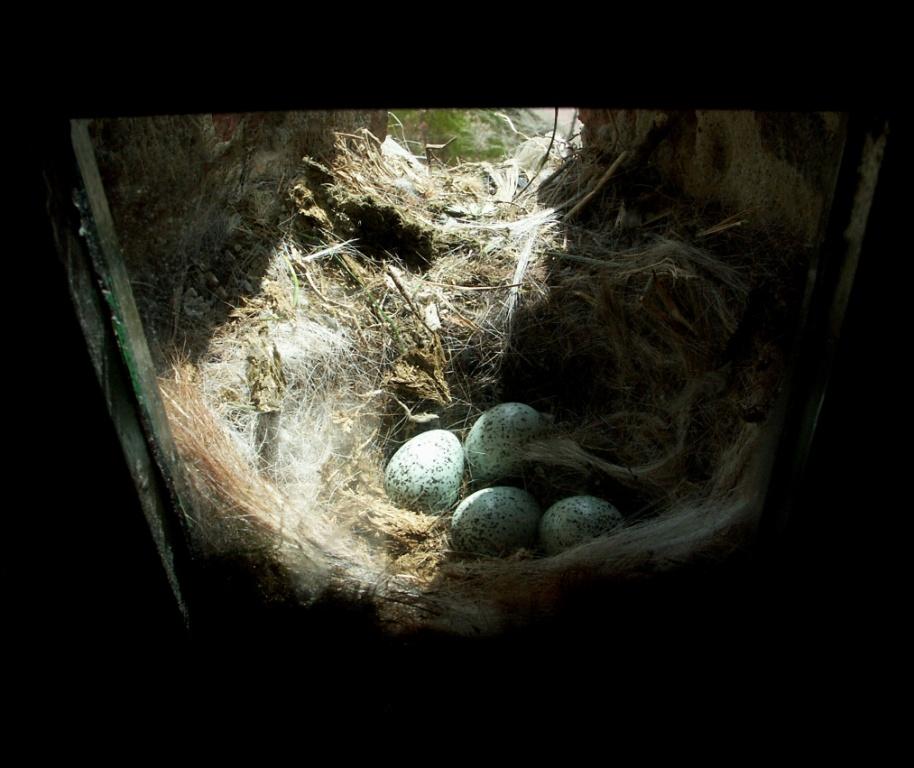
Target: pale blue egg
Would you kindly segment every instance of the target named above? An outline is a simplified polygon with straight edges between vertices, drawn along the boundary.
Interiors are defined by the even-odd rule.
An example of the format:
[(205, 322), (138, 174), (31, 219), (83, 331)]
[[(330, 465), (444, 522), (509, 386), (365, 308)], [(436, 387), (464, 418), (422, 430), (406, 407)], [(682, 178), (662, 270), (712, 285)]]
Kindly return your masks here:
[(617, 508), (609, 502), (593, 496), (581, 495), (563, 499), (550, 506), (543, 515), (539, 527), (540, 539), (547, 553), (553, 555), (577, 545), (613, 531), (623, 523), (623, 517)]
[(472, 479), (478, 482), (486, 482), (512, 476), (518, 473), (523, 463), (522, 452), (524, 444), (541, 433), (548, 422), (543, 415), (530, 406), (520, 403), (503, 403), (492, 408), (482, 414), (473, 425), (465, 442), (465, 452)]
[(455, 549), (462, 552), (475, 554), (498, 555), (508, 554), (522, 547), (531, 548), (535, 546), (538, 528), (542, 510), (532, 495), (519, 488), (504, 486), (481, 489), (470, 495), (459, 504), (452, 517), (452, 542)]
[(459, 438), (448, 430), (430, 430), (420, 434), (403, 444), (389, 461), (385, 471), (385, 489), (389, 498), (396, 504), (409, 509), (426, 512), (439, 513), (448, 509), (458, 501), (464, 469), (464, 453)]

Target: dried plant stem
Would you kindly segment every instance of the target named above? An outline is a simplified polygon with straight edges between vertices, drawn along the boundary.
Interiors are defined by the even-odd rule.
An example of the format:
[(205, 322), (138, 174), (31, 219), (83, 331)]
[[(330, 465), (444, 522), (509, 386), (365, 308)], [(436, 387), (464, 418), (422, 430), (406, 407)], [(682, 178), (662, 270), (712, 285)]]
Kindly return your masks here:
[(574, 218), (602, 189), (614, 175), (619, 168), (628, 157), (628, 151), (623, 151), (616, 159), (601, 177), (591, 190), (564, 215), (563, 221), (568, 221)]

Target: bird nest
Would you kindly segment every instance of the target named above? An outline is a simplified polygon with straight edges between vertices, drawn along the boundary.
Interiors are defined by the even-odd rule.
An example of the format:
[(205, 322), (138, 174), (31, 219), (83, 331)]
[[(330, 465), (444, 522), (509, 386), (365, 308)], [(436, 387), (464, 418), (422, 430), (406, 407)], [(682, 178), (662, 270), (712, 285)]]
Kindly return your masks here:
[[(338, 135), (335, 159), (325, 166), (308, 157), (276, 193), (292, 206), (292, 215), (278, 225), (260, 218), (248, 199), (236, 207), (237, 230), (269, 251), (269, 265), (259, 286), (213, 334), (195, 361), (177, 357), (161, 382), (167, 413), (194, 492), (186, 513), (201, 557), (243, 556), (268, 563), (283, 577), (265, 588), (304, 605), (328, 598), (366, 606), (391, 633), (426, 628), (461, 634), (494, 633), (554, 612), (575, 587), (648, 577), (693, 560), (724, 557), (748, 544), (757, 519), (764, 437), (783, 378), (802, 253), (785, 236), (753, 226), (752, 212), (724, 211), (677, 195), (646, 161), (632, 164), (541, 137), (529, 139), (504, 163), (466, 163), (453, 168), (414, 156), (395, 140), (361, 132)], [(451, 430), (462, 439), (483, 410), (505, 401), (528, 403), (552, 419), (548, 432), (525, 446), (522, 484), (544, 507), (569, 495), (590, 494), (612, 501), (626, 520), (616, 531), (553, 556), (526, 549), (498, 559), (455, 551), (450, 534), (451, 511), (434, 516), (397, 507), (384, 495), (384, 464), (407, 439), (428, 428)]]

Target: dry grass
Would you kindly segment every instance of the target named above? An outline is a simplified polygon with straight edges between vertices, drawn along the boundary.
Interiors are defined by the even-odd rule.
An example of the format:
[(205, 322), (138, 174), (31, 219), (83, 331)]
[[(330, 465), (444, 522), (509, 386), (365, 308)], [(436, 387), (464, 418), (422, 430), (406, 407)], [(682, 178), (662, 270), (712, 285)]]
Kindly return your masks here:
[[(727, 219), (669, 199), (670, 210), (633, 224), (623, 215), (640, 181), (630, 172), (597, 188), (607, 171), (557, 142), (543, 170), (526, 191), (517, 185), (535, 172), (550, 137), (526, 144), (512, 161), (444, 168), (418, 161), (393, 141), (362, 132), (340, 136), (330, 182), (315, 186), (312, 175), (288, 180), (285, 190), (299, 205), (299, 216), (280, 231), (263, 231), (274, 253), (260, 292), (219, 329), (197, 366), (180, 363), (161, 381), (179, 449), (191, 467), (198, 495), (195, 519), (201, 540), (212, 552), (257, 546), (297, 575), (303, 601), (330, 587), (352, 600), (373, 600), (393, 629), (433, 626), (455, 632), (494, 631), (556, 606), (568, 577), (620, 579), (667, 568), (697, 555), (724, 554), (739, 546), (753, 522), (754, 464), (762, 425), (744, 416), (747, 398), (771, 406), (779, 377), (759, 383), (752, 362), (761, 344), (779, 359), (765, 322), (750, 318), (751, 295), (761, 285), (781, 279), (791, 252), (771, 258), (772, 239), (749, 239)], [(427, 426), (451, 429), (462, 437), (480, 412), (503, 400), (524, 400), (554, 417), (552, 433), (527, 447), (525, 481), (545, 505), (567, 493), (590, 492), (617, 500), (629, 522), (620, 532), (551, 558), (527, 551), (507, 559), (460, 560), (449, 548), (449, 515), (425, 516), (397, 508), (383, 496), (383, 464), (402, 442)], [(572, 221), (562, 214), (586, 200)]]

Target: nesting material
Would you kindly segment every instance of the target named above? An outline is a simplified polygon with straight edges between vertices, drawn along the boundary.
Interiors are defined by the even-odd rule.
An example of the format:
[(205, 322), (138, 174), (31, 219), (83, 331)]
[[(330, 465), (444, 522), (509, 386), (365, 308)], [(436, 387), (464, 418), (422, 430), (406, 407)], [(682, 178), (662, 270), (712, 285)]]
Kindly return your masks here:
[[(634, 169), (606, 183), (606, 164), (556, 140), (541, 173), (535, 174), (550, 137), (534, 138), (503, 164), (480, 163), (448, 168), (417, 159), (390, 137), (381, 142), (366, 131), (340, 136), (334, 164), (315, 173), (313, 160), (280, 188), (293, 210), (282, 226), (249, 225), (273, 251), (270, 266), (258, 290), (215, 333), (202, 360), (179, 362), (161, 381), (168, 412), (196, 489), (192, 515), (203, 553), (254, 549), (287, 570), (302, 604), (331, 591), (337, 599), (372, 603), (391, 632), (427, 627), (460, 633), (496, 632), (557, 607), (572, 571), (578, 579), (611, 580), (663, 570), (695, 557), (725, 554), (742, 545), (752, 526), (758, 478), (751, 470), (764, 424), (780, 388), (797, 253), (772, 233), (752, 231), (747, 219), (675, 199), (648, 170)], [(606, 534), (550, 556), (535, 539), (508, 558), (469, 553), (452, 539), (453, 502), (438, 516), (395, 505), (384, 491), (385, 466), (400, 447), (425, 430), (449, 430), (463, 440), (482, 412), (504, 401), (526, 403), (550, 419), (545, 431), (524, 443), (518, 482), (543, 510), (564, 497), (586, 495), (609, 499), (625, 520)], [(643, 210), (636, 227), (621, 213), (637, 203)], [(475, 490), (464, 478), (460, 499)], [(535, 179), (520, 191), (518, 178)]]

